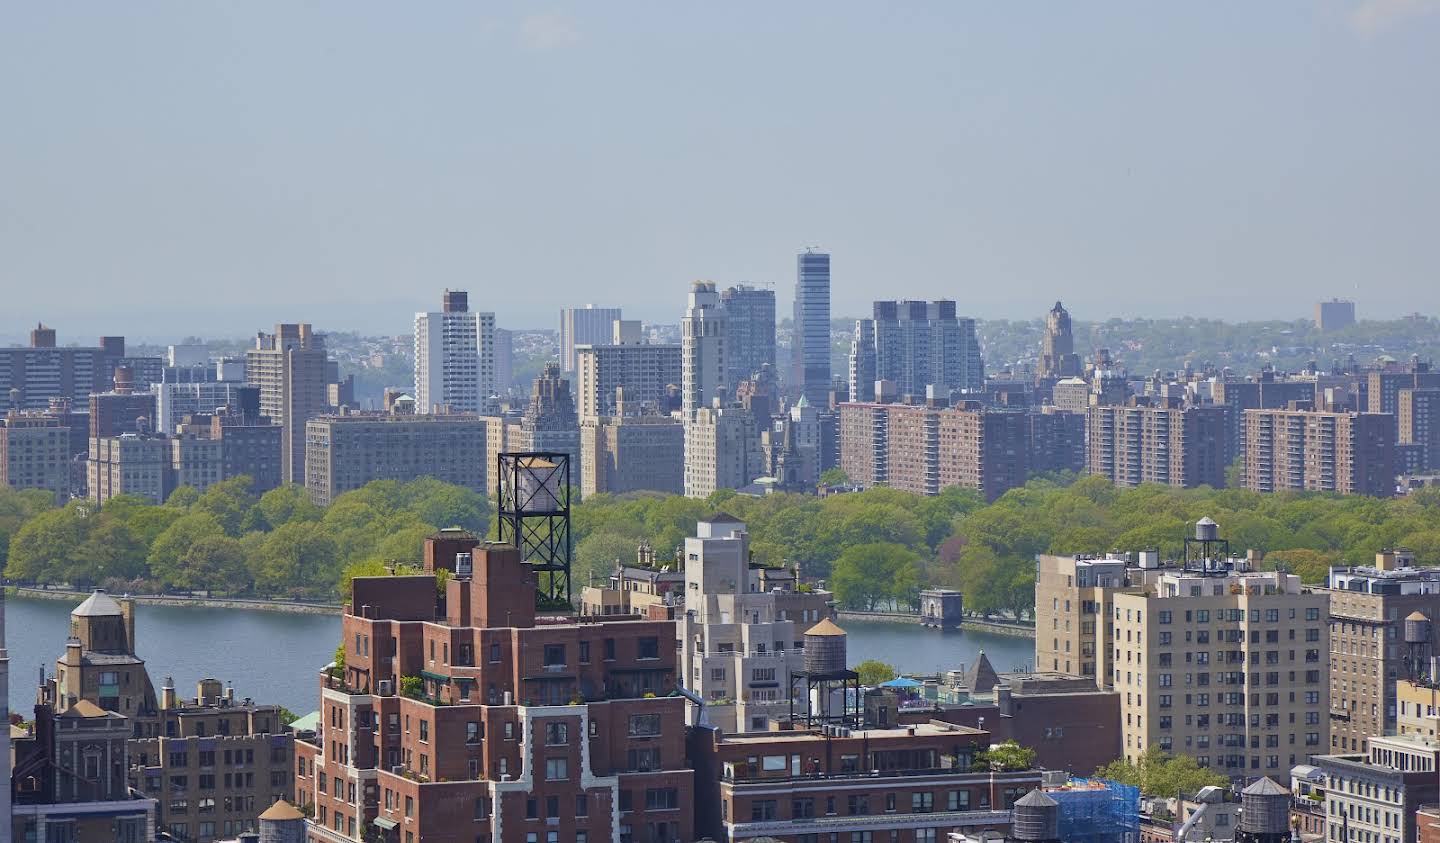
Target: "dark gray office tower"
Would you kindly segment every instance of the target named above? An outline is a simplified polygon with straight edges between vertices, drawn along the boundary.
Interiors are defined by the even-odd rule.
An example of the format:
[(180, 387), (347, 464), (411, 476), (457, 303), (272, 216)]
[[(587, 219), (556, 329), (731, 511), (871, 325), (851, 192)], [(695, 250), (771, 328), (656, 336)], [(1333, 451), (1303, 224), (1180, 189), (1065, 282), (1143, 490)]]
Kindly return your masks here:
[(831, 385), (830, 360), (830, 254), (808, 250), (797, 255), (797, 273), (793, 317), (793, 388), (807, 398), (812, 406), (823, 408), (829, 405), (828, 395)]
[(751, 377), (767, 364), (774, 368), (776, 360), (776, 315), (774, 291), (739, 284), (721, 292), (721, 305), (725, 318), (725, 348), (726, 360), (725, 383), (732, 392), (743, 381)]

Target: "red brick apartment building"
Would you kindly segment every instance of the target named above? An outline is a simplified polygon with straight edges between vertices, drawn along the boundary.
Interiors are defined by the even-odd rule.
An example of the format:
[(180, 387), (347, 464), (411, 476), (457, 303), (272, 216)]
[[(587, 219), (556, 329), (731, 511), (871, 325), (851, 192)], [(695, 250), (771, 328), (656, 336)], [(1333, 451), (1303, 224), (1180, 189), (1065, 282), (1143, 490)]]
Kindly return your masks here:
[[(684, 697), (676, 696), (675, 622), (622, 616), (602, 618), (536, 617), (536, 575), (512, 546), (480, 542), (469, 535), (447, 531), (427, 541), (424, 574), (356, 578), (343, 618), (344, 662), (321, 676), (321, 725), (313, 741), (296, 741), (296, 798), (309, 817), (308, 840), (407, 843), (674, 843), (693, 840), (694, 776), (686, 757)], [(439, 594), (436, 571), (450, 571)]]
[(891, 729), (810, 729), (727, 735), (703, 726), (691, 731), (691, 752), (696, 774), (696, 826), (699, 834), (730, 843), (764, 836), (795, 843), (944, 843), (950, 831), (1008, 830), (1012, 803), (1041, 784), (1040, 771), (972, 772), (973, 759), (991, 743), (991, 734), (980, 729), (935, 721)]

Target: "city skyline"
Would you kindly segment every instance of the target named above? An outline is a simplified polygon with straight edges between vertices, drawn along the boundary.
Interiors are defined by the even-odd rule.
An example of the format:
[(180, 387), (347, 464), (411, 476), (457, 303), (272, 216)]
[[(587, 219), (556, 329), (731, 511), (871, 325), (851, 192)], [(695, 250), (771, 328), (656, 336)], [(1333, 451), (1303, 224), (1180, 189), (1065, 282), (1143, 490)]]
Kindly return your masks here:
[(812, 244), (836, 255), (833, 313), (861, 315), (877, 290), (903, 280), (907, 296), (954, 299), (979, 318), (1023, 317), (1061, 296), (1076, 314), (1292, 316), (1324, 297), (1364, 295), (1363, 316), (1440, 311), (1439, 263), (1423, 224), (1437, 215), (1439, 119), (1414, 105), (1436, 99), (1435, 5), (1370, 1), (1245, 7), (1244, 27), (1201, 9), (1124, 6), (1049, 9), (922, 7), (882, 20), (848, 7), (769, 7), (761, 24), (744, 7), (638, 12), (437, 5), (422, 12), (373, 9), (338, 20), (323, 11), (141, 7), (19, 10), (0, 64), (20, 85), (0, 152), (11, 165), (0, 207), (4, 276), (13, 299), (0, 333), (18, 334), (38, 315), (75, 333), (96, 333), (95, 300), (139, 337), (182, 322), (191, 333), (233, 333), (274, 320), (277, 300), (294, 316), (375, 331), (428, 306), (434, 288), (458, 285), (506, 325), (551, 325), (555, 301), (585, 303), (601, 288), (609, 300), (636, 303), (632, 318), (672, 319), (666, 292), (696, 279), (777, 285), (777, 312), (790, 312), (791, 254)]

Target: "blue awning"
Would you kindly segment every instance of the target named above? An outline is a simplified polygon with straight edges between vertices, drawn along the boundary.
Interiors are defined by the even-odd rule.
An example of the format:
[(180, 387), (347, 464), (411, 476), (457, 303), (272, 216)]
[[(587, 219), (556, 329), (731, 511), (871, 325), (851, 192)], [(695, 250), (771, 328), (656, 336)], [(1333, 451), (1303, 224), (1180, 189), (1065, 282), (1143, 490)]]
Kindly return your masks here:
[(915, 680), (904, 677), (901, 677), (881, 683), (879, 687), (894, 688), (905, 688), (910, 689), (922, 687), (923, 683)]

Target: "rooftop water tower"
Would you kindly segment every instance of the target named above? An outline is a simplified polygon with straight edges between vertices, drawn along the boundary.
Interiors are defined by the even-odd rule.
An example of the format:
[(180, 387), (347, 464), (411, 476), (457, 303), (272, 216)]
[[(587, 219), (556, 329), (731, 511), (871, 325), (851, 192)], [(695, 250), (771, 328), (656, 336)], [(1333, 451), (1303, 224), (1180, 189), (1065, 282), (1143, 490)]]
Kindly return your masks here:
[[(827, 617), (813, 626), (803, 634), (804, 670), (792, 674), (791, 705), (791, 720), (802, 720), (808, 725), (835, 725), (858, 728), (861, 719), (860, 710), (859, 675), (847, 667), (847, 633)], [(804, 710), (796, 713), (793, 683), (804, 683)]]
[(568, 454), (556, 452), (506, 452), (498, 455), (498, 519), (500, 540), (519, 548), (523, 560), (536, 570), (539, 598), (551, 608), (562, 608), (570, 603), (570, 578), (572, 547), (570, 526), (571, 488), (570, 460)]
[(1241, 791), (1241, 814), (1236, 835), (1236, 843), (1283, 843), (1290, 839), (1290, 813), (1291, 793), (1269, 777), (1263, 777)]
[(1058, 802), (1037, 788), (1015, 802), (1013, 807), (1011, 840), (1027, 843), (1060, 843), (1058, 827), (1060, 806)]

